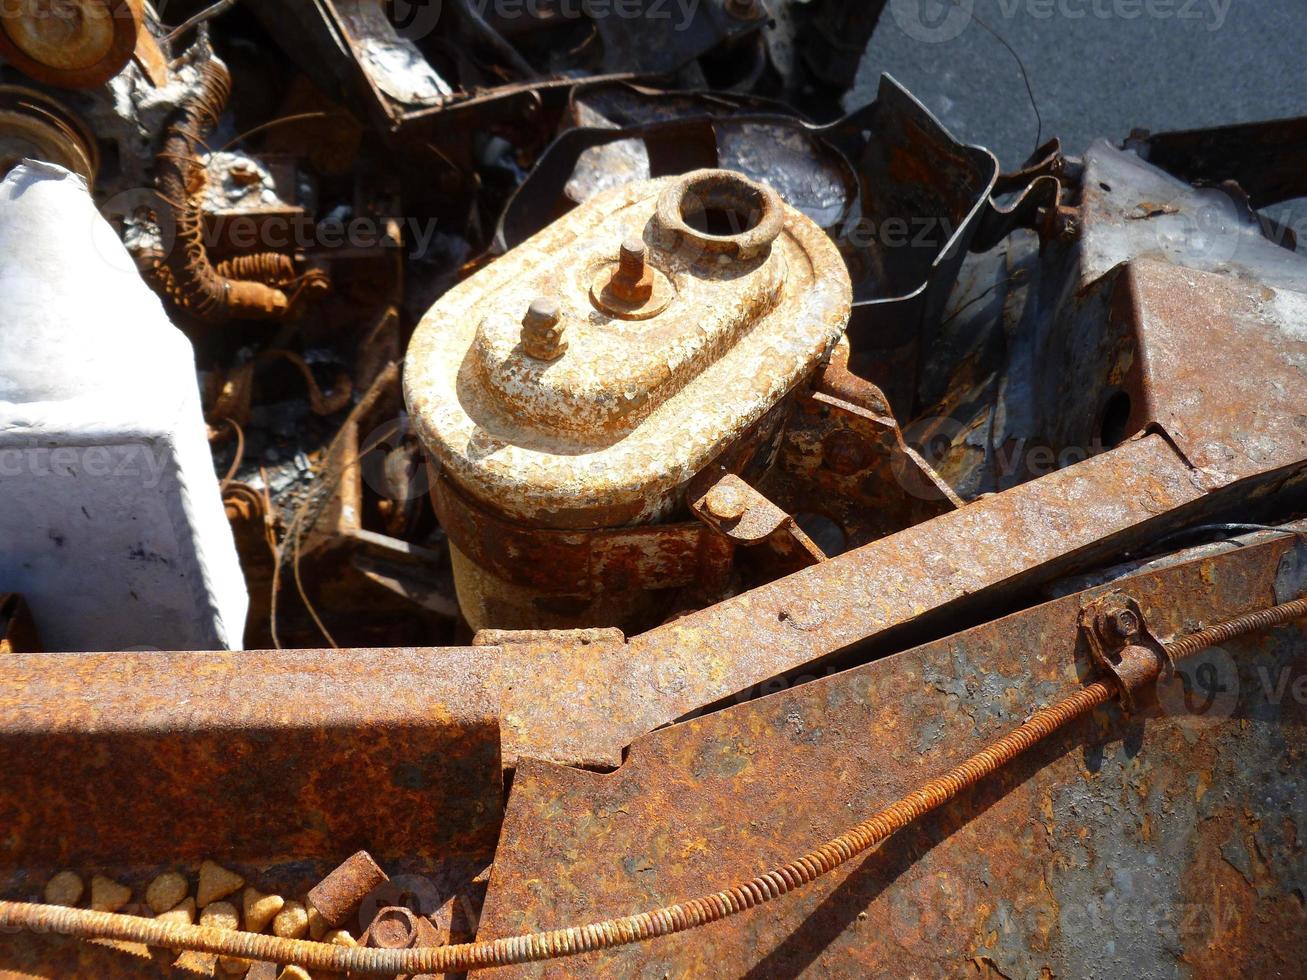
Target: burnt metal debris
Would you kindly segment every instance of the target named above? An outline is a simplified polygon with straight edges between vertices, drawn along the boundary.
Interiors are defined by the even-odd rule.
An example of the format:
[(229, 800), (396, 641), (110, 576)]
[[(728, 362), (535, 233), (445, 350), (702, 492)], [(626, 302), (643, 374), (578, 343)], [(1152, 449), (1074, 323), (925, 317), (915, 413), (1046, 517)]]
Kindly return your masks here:
[[(137, 468), (88, 401), (50, 400), (23, 335), (54, 300), (0, 254), (0, 297), (16, 311), (0, 332), (0, 527), (46, 528), (49, 553), (0, 551), (0, 976), (89, 976), (598, 975), (1213, 976), (1302, 972), (1307, 596), (1307, 267), (1291, 223), (1265, 209), (1304, 195), (1302, 118), (1097, 141), (1078, 156), (1049, 139), (1015, 172), (955, 136), (888, 75), (868, 106), (840, 107), (884, 3), (772, 0), (170, 2), (70, 0), (0, 10), (0, 210), (55, 174), (95, 199), (97, 251), (182, 333), (196, 358), (181, 378), (201, 455), (199, 471), (174, 419), (132, 418)], [(194, 577), (172, 568), (178, 618), (227, 609), (211, 554), (235, 547), (249, 603), (242, 650), (64, 649), (57, 562), (72, 519), (98, 531), (114, 510), (69, 494), (7, 494), (6, 475), (94, 478), (98, 462), (198, 526)], [(169, 573), (160, 526), (125, 556)], [(141, 599), (124, 580), (114, 607), (128, 637)], [(37, 416), (58, 424), (21, 442)]]

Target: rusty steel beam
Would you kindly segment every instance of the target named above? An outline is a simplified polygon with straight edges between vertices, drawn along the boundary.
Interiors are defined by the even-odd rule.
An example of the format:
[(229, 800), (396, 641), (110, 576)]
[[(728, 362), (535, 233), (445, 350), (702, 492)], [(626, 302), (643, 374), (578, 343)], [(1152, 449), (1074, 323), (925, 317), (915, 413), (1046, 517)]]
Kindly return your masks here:
[(0, 676), (0, 753), (6, 778), (0, 784), (0, 875), (17, 868), (149, 864), (217, 857), (256, 862), (292, 858), (338, 860), (364, 846), (381, 858), (419, 860), (493, 853), (503, 793), (497, 701), (489, 690), (474, 682), (432, 686), (430, 679), (478, 656), (472, 651), (357, 650), (344, 657), (339, 651), (248, 653), (11, 654)]
[(1206, 493), (1180, 458), (1160, 436), (1147, 436), (1103, 455), (939, 517), (630, 639), (625, 646), (611, 637), (576, 656), (567, 634), (531, 633), (523, 637), (535, 665), (529, 687), (508, 692), (504, 720), (505, 759), (527, 756), (599, 767), (617, 766), (628, 743), (646, 732), (795, 672), (819, 670), (824, 660), (860, 644), (894, 642), (906, 627), (943, 629), (942, 614), (953, 615), (973, 604), (1013, 596), (1144, 542), (1219, 505), (1222, 497)]
[[(1228, 643), (1189, 662), (1129, 719), (1112, 706), (1089, 716), (939, 812), (902, 832), (870, 855), (768, 905), (695, 932), (554, 963), (501, 970), (487, 975), (676, 975), (791, 976), (807, 970), (833, 975), (1046, 976), (1298, 973), (1306, 948), (1301, 900), (1304, 775), (1303, 625)], [(526, 759), (519, 763), (478, 937), (485, 939), (644, 911), (746, 880), (834, 836), (1021, 723), (1032, 710), (1079, 689), (1093, 673), (1078, 619), (1083, 603), (1114, 588), (1134, 596), (1157, 635), (1169, 638), (1307, 593), (1307, 546), (1278, 535), (1246, 547), (1141, 572), (858, 668), (638, 738), (618, 771), (602, 775)]]
[[(945, 619), (968, 605), (1017, 594), (1146, 541), (1213, 507), (1218, 495), (1207, 494), (1163, 438), (1151, 435), (1073, 467), (965, 507), (628, 640), (613, 630), (486, 634), (479, 649), (221, 654), (133, 652), (10, 661), (15, 669), (0, 678), (0, 733), (40, 732), (57, 727), (81, 739), (104, 738), (106, 719), (117, 717), (141, 731), (188, 731), (197, 738), (247, 738), (240, 730), (262, 731), (270, 718), (286, 718), (288, 684), (313, 677), (299, 725), (331, 727), (317, 711), (330, 710), (344, 729), (367, 729), (433, 704), (449, 711), (449, 740), (462, 725), (479, 741), (501, 742), (502, 764), (511, 769), (519, 755), (593, 767), (616, 767), (631, 741), (661, 726), (795, 672), (820, 669), (822, 662), (859, 644), (896, 642), (905, 628), (945, 630)], [(9, 744), (8, 752), (19, 761), (41, 750), (35, 736)], [(206, 705), (179, 712), (175, 705)]]

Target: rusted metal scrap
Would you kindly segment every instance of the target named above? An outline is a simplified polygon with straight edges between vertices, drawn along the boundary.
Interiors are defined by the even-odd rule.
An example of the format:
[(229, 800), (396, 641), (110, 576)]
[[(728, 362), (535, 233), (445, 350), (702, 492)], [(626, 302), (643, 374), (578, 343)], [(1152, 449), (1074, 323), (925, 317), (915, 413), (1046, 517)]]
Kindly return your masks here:
[[(436, 510), (450, 534), (463, 614), (475, 628), (627, 624), (662, 583), (637, 568), (622, 585), (610, 571), (601, 595), (561, 594), (574, 608), (540, 606), (528, 580), (535, 572), (476, 560), (482, 546), (466, 539), (454, 508), (496, 511), (524, 537), (538, 527), (539, 548), (584, 546), (588, 533), (659, 522), (685, 508), (685, 487), (691, 477), (735, 448), (744, 432), (762, 440), (778, 418), (777, 407), (835, 344), (848, 317), (849, 289), (837, 251), (815, 226), (787, 207), (773, 190), (726, 171), (706, 170), (665, 182), (631, 184), (593, 201), (522, 248), (522, 252), (460, 285), (432, 310), (414, 335), (406, 371), (406, 401), (446, 488), (435, 493)], [(684, 536), (673, 525), (668, 534), (645, 533), (644, 548), (660, 554)], [(720, 228), (689, 224), (712, 212), (736, 223)]]
[(213, 267), (204, 240), (202, 215), (198, 198), (205, 179), (197, 158), (199, 144), (213, 131), (230, 95), (231, 80), (227, 67), (211, 55), (201, 66), (201, 91), (179, 110), (178, 116), (170, 125), (156, 164), (159, 192), (172, 211), (179, 243), (169, 249), (154, 270), (162, 278), (165, 290), (181, 307), (204, 321), (221, 320), (231, 317), (274, 319), (286, 315), (290, 305), (287, 295), (275, 286), (256, 279), (233, 279), (219, 274)]
[(44, 83), (70, 89), (87, 89), (99, 86), (119, 74), (139, 49), (146, 58), (158, 51), (146, 52), (156, 44), (147, 29), (145, 3), (141, 0), (77, 0), (61, 10), (53, 10), (47, 5), (15, 5), (0, 18), (0, 56), (26, 74)]
[(504, 966), (499, 974), (1141, 975), (1302, 972), (1301, 718), (1307, 445), (1302, 409), (1307, 269), (1292, 232), (1256, 210), (1301, 193), (1302, 119), (1148, 136), (1070, 156), (1054, 138), (1008, 174), (988, 149), (960, 142), (897, 82), (883, 77), (875, 101), (829, 122), (883, 5), (736, 0), (667, 4), (429, 4), (339, 0), (251, 5), (80, 0), (0, 13), (0, 173), (31, 155), (79, 173), (192, 342), (216, 472), (252, 601), (245, 637), (251, 652), (39, 652), (39, 626), (0, 581), (0, 921), (0, 973), (6, 975), (239, 975), (265, 980), (293, 961), (327, 972)]
[[(1142, 715), (1125, 719), (1114, 709), (1101, 711), (846, 871), (739, 918), (706, 927), (689, 940), (665, 939), (559, 964), (569, 972), (711, 972), (727, 962), (742, 975), (793, 975), (811, 968), (836, 975), (896, 972), (950, 975), (973, 967), (1011, 976), (1132, 972), (1163, 975), (1182, 965), (1198, 972), (1295, 970), (1300, 945), (1259, 942), (1261, 927), (1294, 930), (1302, 915), (1290, 891), (1301, 869), (1288, 801), (1297, 798), (1298, 703), (1278, 700), (1256, 678), (1295, 669), (1305, 641), (1300, 625), (1228, 645), (1164, 683)], [(1081, 638), (1078, 613), (1091, 595), (1076, 594), (922, 647), (637, 739), (619, 771), (603, 775), (534, 762), (519, 763), (479, 937), (487, 938), (639, 911), (700, 893), (707, 883), (741, 880), (833, 834), (1015, 724), (1028, 712), (1096, 675)], [(1167, 636), (1303, 594), (1303, 545), (1284, 537), (1119, 581), (1096, 591), (1125, 590), (1144, 606), (1151, 629)], [(527, 965), (501, 974), (536, 975), (555, 971)], [(1279, 775), (1264, 779), (1266, 760)]]

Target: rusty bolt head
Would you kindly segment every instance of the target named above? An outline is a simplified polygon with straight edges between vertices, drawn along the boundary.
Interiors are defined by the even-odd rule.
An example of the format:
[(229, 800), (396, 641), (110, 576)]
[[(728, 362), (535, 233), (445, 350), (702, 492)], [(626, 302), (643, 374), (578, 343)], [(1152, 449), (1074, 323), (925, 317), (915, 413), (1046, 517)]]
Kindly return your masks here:
[(839, 475), (848, 476), (867, 468), (868, 463), (866, 448), (861, 440), (853, 433), (846, 430), (837, 430), (827, 438), (823, 446), (823, 460), (828, 468)]
[(246, 164), (238, 164), (228, 170), (232, 180), (237, 186), (246, 187), (261, 183), (263, 178), (256, 169)]
[(624, 240), (620, 248), (618, 269), (613, 273), (607, 288), (610, 293), (625, 304), (644, 304), (652, 297), (654, 286), (653, 273), (647, 262), (647, 247), (642, 239), (632, 236)]
[(538, 329), (545, 329), (557, 325), (561, 318), (561, 306), (557, 298), (550, 296), (544, 296), (535, 298), (529, 306), (523, 324)]
[(522, 322), (521, 344), (527, 354), (538, 360), (552, 361), (562, 356), (567, 348), (562, 320), (561, 305), (557, 298), (550, 296), (541, 296), (532, 301)]
[(367, 945), (374, 948), (399, 949), (412, 947), (418, 939), (419, 927), (416, 915), (409, 909), (399, 906), (391, 906), (379, 910), (367, 929)]
[(734, 520), (742, 517), (748, 508), (748, 499), (744, 492), (738, 487), (728, 484), (718, 484), (709, 491), (705, 499), (705, 506), (709, 513), (720, 520)]
[(1125, 640), (1132, 638), (1139, 632), (1140, 624), (1137, 615), (1127, 607), (1110, 612), (1106, 618), (1106, 624), (1109, 631), (1118, 639)]

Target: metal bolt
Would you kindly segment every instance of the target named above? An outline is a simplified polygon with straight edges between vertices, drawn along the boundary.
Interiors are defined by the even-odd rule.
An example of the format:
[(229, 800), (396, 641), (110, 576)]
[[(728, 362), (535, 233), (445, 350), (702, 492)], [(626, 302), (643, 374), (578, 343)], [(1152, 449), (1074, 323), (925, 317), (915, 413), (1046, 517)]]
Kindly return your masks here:
[(647, 257), (647, 248), (642, 239), (630, 237), (622, 242), (619, 258), (620, 265), (619, 272), (625, 278), (637, 280), (643, 276)]
[(614, 272), (608, 285), (608, 291), (624, 303), (634, 305), (647, 303), (652, 296), (654, 285), (653, 273), (647, 262), (647, 247), (642, 239), (632, 236), (624, 240), (620, 248), (618, 269)]
[(262, 182), (262, 177), (258, 170), (246, 164), (238, 164), (229, 170), (233, 183), (242, 187), (248, 187)]
[(532, 301), (522, 322), (521, 345), (528, 355), (538, 360), (551, 361), (561, 357), (567, 348), (561, 314), (561, 305), (557, 298), (550, 296), (542, 296)]
[(1136, 635), (1140, 628), (1139, 620), (1135, 613), (1128, 609), (1119, 609), (1109, 614), (1107, 618), (1107, 626), (1115, 636), (1123, 640), (1128, 639)]
[(399, 949), (412, 947), (418, 938), (418, 929), (417, 916), (409, 909), (399, 906), (385, 907), (377, 913), (367, 931), (368, 945), (374, 948)]
[(705, 506), (709, 513), (720, 520), (734, 520), (740, 518), (748, 510), (748, 501), (746, 495), (736, 486), (727, 483), (716, 485), (710, 490), (705, 499)]
[(390, 879), (366, 851), (359, 851), (347, 859), (308, 892), (309, 920), (310, 935), (314, 934), (314, 911), (328, 929), (338, 928), (355, 915), (359, 907), (371, 892)]
[(866, 468), (868, 464), (864, 443), (853, 433), (847, 430), (837, 430), (827, 438), (823, 447), (823, 458), (827, 467), (835, 473), (846, 476), (852, 475)]

